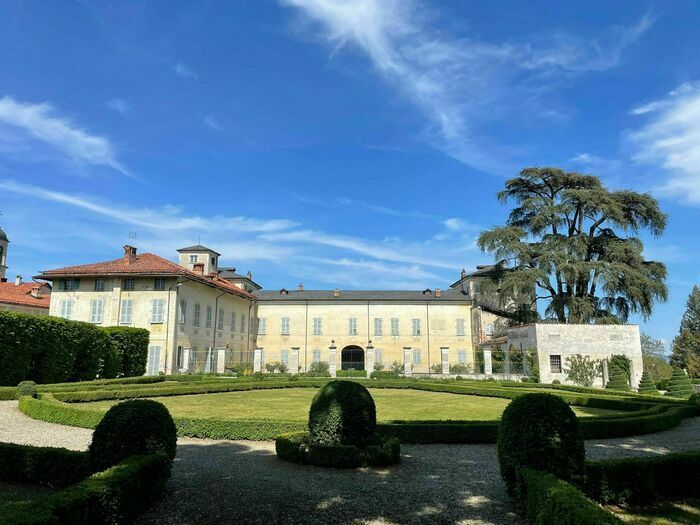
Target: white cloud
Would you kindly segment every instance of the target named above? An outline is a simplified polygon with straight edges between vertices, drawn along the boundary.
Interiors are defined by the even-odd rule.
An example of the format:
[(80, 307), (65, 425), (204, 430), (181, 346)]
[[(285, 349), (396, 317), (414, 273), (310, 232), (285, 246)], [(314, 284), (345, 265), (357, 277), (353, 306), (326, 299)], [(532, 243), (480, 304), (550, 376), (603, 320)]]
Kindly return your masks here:
[(174, 70), (177, 75), (183, 78), (198, 80), (198, 75), (191, 67), (186, 64), (182, 62), (179, 62), (174, 66)]
[(497, 145), (484, 136), (483, 127), (499, 118), (512, 118), (514, 114), (550, 118), (558, 113), (540, 98), (555, 80), (545, 74), (563, 70), (571, 74), (587, 71), (599, 71), (616, 66), (624, 49), (639, 38), (653, 23), (647, 15), (631, 28), (617, 27), (610, 29), (604, 38), (589, 41), (561, 33), (554, 37), (540, 37), (524, 43), (492, 43), (451, 36), (435, 28), (434, 20), (416, 0), (279, 0), (282, 4), (297, 9), (303, 29), (319, 36), (336, 51), (349, 47), (357, 48), (369, 58), (382, 77), (411, 100), (429, 119), (434, 129), (426, 131), (429, 142), (449, 155), (466, 164), (485, 171), (511, 170), (511, 148)]
[(223, 128), (219, 122), (213, 114), (208, 114), (204, 119), (204, 124), (208, 127), (217, 131), (219, 131)]
[[(0, 99), (0, 138), (4, 139), (5, 134), (17, 139), (12, 130), (19, 130), (28, 138), (48, 144), (76, 162), (86, 164), (108, 166), (126, 175), (130, 175), (128, 171), (117, 161), (114, 149), (110, 141), (106, 138), (98, 135), (94, 135), (75, 125), (70, 119), (56, 116), (54, 108), (48, 103), (31, 104), (17, 101), (8, 95)], [(4, 127), (11, 128), (8, 132)]]
[(109, 100), (106, 104), (108, 108), (117, 112), (123, 115), (129, 112), (131, 108), (129, 102), (124, 99), (116, 97)]
[(679, 197), (683, 200), (696, 205), (700, 205), (700, 83), (696, 84), (686, 83), (668, 94), (665, 98), (634, 108), (631, 113), (646, 119), (646, 123), (637, 129), (628, 131), (625, 137), (633, 151), (632, 159), (638, 162), (661, 167), (667, 170), (667, 180), (657, 189), (661, 192)]

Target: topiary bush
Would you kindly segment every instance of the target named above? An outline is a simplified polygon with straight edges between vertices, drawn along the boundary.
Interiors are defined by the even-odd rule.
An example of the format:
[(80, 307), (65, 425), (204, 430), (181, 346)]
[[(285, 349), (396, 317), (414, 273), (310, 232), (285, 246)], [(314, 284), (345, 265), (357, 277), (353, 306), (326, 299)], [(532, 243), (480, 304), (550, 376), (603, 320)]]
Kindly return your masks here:
[(691, 395), (689, 399), (689, 403), (696, 406), (700, 407), (700, 393), (696, 393), (692, 395)]
[(645, 369), (642, 374), (638, 388), (638, 393), (642, 394), (643, 393), (650, 393), (654, 394), (658, 393), (656, 386), (648, 372)]
[(127, 377), (143, 376), (146, 372), (146, 365), (150, 333), (146, 329), (122, 326), (117, 326), (113, 327), (107, 327), (103, 329), (112, 343), (119, 375)]
[(621, 369), (614, 365), (609, 365), (609, 377), (608, 382), (605, 387), (606, 389), (621, 390), (629, 390), (629, 385), (627, 375), (624, 370)]
[(498, 428), (497, 453), (502, 477), (509, 493), (514, 496), (522, 468), (530, 468), (548, 472), (566, 481), (577, 480), (583, 473), (585, 455), (583, 439), (576, 416), (567, 403), (560, 397), (544, 393), (536, 393), (521, 396), (512, 401), (505, 410)]
[(331, 381), (319, 390), (315, 396), (310, 407), (309, 418), (310, 442), (319, 445), (354, 445), (363, 448), (374, 436), (376, 428), (376, 407), (373, 399), (368, 390), (359, 383), (348, 381)]
[(132, 455), (162, 453), (172, 460), (176, 452), (176, 427), (170, 414), (163, 404), (154, 401), (141, 399), (122, 402), (110, 408), (95, 429), (89, 449), (89, 456), (91, 467), (95, 472), (107, 469)]
[(674, 368), (672, 375), (667, 388), (667, 395), (682, 398), (689, 398), (695, 391), (692, 381), (690, 380), (685, 371), (679, 368)]
[(16, 400), (24, 396), (36, 397), (37, 392), (36, 385), (35, 381), (23, 381), (18, 384), (16, 396)]

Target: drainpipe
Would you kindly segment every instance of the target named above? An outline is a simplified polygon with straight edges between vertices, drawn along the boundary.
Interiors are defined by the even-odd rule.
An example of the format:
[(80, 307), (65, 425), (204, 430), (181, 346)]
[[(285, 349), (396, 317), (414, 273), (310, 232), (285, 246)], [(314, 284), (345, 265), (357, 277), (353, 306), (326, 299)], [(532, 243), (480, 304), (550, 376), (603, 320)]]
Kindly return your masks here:
[[(248, 334), (246, 348), (246, 361), (250, 355), (250, 347), (251, 337), (253, 337), (252, 330), (256, 326), (252, 322), (251, 312), (253, 307), (258, 304), (255, 300), (251, 300), (249, 304), (248, 317)], [(257, 331), (255, 335), (257, 341)], [(256, 315), (257, 318), (257, 312)]]
[[(211, 351), (211, 358), (210, 363), (213, 363), (213, 356), (214, 356), (213, 352), (215, 348), (217, 330), (219, 329), (218, 324), (218, 306), (219, 298), (228, 292), (223, 292), (215, 298), (215, 305), (213, 323), (213, 337)], [(205, 359), (205, 365), (206, 363), (206, 357)]]
[[(177, 340), (178, 312), (178, 308), (179, 304), (177, 300), (181, 283), (182, 285), (181, 277), (178, 277), (175, 283), (168, 288), (168, 301), (167, 305), (168, 319), (168, 326), (170, 323), (170, 319), (169, 315), (170, 311), (170, 301), (172, 289), (176, 287), (176, 299), (174, 319), (174, 339), (173, 344), (175, 344)], [(168, 363), (169, 347), (168, 343), (169, 329), (166, 329), (165, 348), (165, 372), (167, 375), (168, 367)], [(121, 287), (120, 289), (120, 298), (121, 296)], [(172, 366), (171, 369), (172, 374)]]

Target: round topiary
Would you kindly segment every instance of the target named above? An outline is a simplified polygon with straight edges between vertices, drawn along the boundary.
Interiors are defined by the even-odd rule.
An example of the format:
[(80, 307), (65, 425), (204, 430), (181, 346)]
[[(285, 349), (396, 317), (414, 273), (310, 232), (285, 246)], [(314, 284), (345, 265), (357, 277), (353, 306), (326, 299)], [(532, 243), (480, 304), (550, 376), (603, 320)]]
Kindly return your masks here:
[(613, 365), (609, 366), (609, 377), (608, 382), (605, 387), (606, 389), (623, 390), (629, 390), (629, 385), (627, 375), (625, 371)]
[(37, 392), (36, 385), (35, 381), (23, 381), (18, 384), (16, 395), (16, 399), (26, 396), (36, 397)]
[(509, 493), (514, 496), (519, 468), (527, 467), (548, 472), (563, 480), (570, 481), (582, 475), (585, 457), (584, 444), (578, 421), (573, 411), (563, 399), (555, 395), (543, 393), (534, 393), (518, 397), (508, 405), (504, 412), (498, 429), (497, 452), (502, 477)]
[(692, 395), (691, 395), (689, 399), (689, 403), (696, 406), (700, 407), (700, 393), (696, 393)]
[(638, 393), (656, 394), (658, 391), (655, 384), (652, 380), (648, 372), (644, 370), (640, 379), (640, 382), (638, 386)]
[(684, 370), (679, 368), (674, 368), (667, 390), (667, 395), (682, 398), (689, 398), (694, 392), (694, 386)]
[(165, 454), (172, 460), (175, 456), (177, 439), (175, 425), (169, 412), (163, 404), (150, 400), (130, 400), (111, 407), (95, 429), (89, 451), (90, 463), (95, 472), (111, 467), (131, 455), (160, 453)]
[(352, 381), (339, 381), (335, 380), (328, 383), (317, 392), (310, 407), (309, 418), (310, 442), (321, 445), (352, 445), (363, 447), (374, 437), (376, 426), (376, 409), (374, 401), (368, 390), (360, 384)]

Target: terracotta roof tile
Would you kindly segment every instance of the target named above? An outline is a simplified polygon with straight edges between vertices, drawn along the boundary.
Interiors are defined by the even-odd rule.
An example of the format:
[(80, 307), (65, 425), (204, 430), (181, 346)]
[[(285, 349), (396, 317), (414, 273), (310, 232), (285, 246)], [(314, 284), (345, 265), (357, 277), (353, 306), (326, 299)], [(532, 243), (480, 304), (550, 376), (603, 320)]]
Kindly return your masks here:
[(0, 282), (0, 303), (43, 308), (48, 309), (50, 304), (50, 293), (44, 293), (37, 297), (32, 296), (31, 292), (33, 288), (39, 288), (43, 285), (33, 282), (28, 282), (17, 285), (13, 282)]
[(217, 288), (227, 292), (247, 298), (254, 299), (254, 296), (213, 274), (209, 275), (200, 275), (157, 255), (150, 253), (138, 254), (130, 263), (123, 257), (114, 260), (89, 264), (64, 267), (58, 269), (43, 271), (36, 279), (52, 280), (59, 277), (84, 276), (88, 275), (93, 276), (128, 275), (179, 276)]

